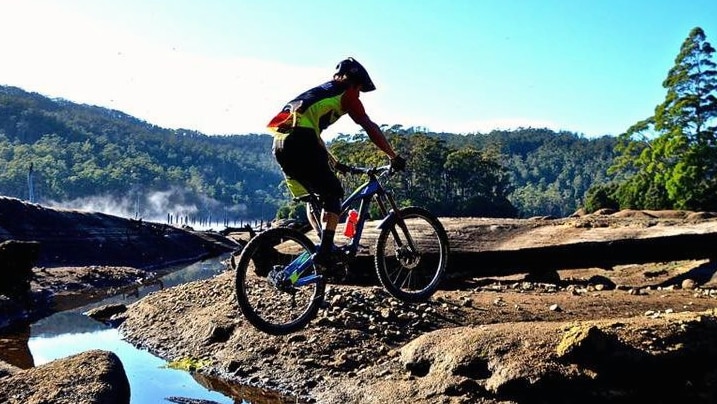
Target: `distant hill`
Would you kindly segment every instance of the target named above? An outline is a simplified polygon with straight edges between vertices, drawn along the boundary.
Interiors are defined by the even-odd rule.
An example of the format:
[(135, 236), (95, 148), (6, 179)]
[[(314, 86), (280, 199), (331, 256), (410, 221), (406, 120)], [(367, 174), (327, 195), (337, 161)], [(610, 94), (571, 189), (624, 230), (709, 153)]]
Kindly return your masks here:
[[(14, 87), (0, 86), (0, 195), (35, 201), (52, 206), (96, 210), (121, 216), (195, 225), (233, 225), (256, 219), (270, 220), (290, 199), (282, 183), (282, 175), (271, 153), (271, 137), (266, 134), (240, 134), (228, 136), (209, 136), (193, 130), (162, 128), (115, 110), (50, 98)], [(508, 183), (501, 185), (503, 193), (521, 217), (549, 215), (566, 216), (580, 207), (586, 192), (593, 184), (610, 181), (606, 171), (613, 159), (614, 137), (586, 138), (579, 134), (532, 128), (469, 134), (435, 133), (423, 128), (396, 126), (382, 127), (391, 140), (412, 161), (411, 175), (425, 186), (443, 173), (445, 161), (425, 161), (432, 158), (424, 143), (412, 140), (424, 136), (434, 139), (448, 152), (471, 147), (483, 151), (506, 169)], [(424, 200), (425, 195), (412, 191), (408, 185), (396, 195), (404, 200), (441, 210), (441, 200)], [(368, 143), (364, 132), (330, 141), (331, 148), (350, 148), (353, 142)], [(372, 146), (352, 155), (367, 161), (379, 161), (380, 153)], [(485, 209), (478, 203), (470, 215), (482, 216)], [(451, 216), (450, 207), (440, 213)], [(480, 173), (465, 173), (468, 179)], [(436, 187), (434, 194), (444, 192)]]
[(225, 136), (208, 136), (192, 130), (161, 128), (118, 111), (90, 105), (78, 104), (62, 99), (52, 99), (14, 87), (2, 86), (0, 93), (0, 194), (44, 203), (81, 205), (90, 208), (107, 208), (111, 205), (124, 215), (171, 217), (178, 219), (197, 218), (210, 219), (271, 217), (284, 198), (279, 186), (282, 176), (271, 154), (271, 136), (256, 134)]
[[(479, 198), (467, 202), (471, 209), (444, 209), (454, 200), (476, 191), (495, 196), (505, 195), (520, 217), (545, 216), (563, 217), (572, 214), (581, 206), (590, 187), (611, 181), (607, 171), (612, 163), (617, 139), (611, 136), (588, 138), (576, 133), (539, 128), (522, 128), (508, 131), (497, 130), (486, 133), (460, 134), (427, 132), (423, 129), (396, 125), (389, 127), (384, 125), (383, 130), (400, 153), (406, 153), (414, 178), (404, 186), (403, 193), (398, 196), (427, 207), (446, 216), (453, 216), (452, 211), (461, 210), (460, 216), (487, 216), (486, 211), (492, 209), (481, 202)], [(341, 136), (331, 143), (336, 153), (350, 156), (355, 155), (346, 145), (359, 143), (351, 136)], [(492, 164), (502, 165), (503, 170), (497, 170)], [(485, 181), (487, 176), (494, 176), (494, 181)], [(494, 206), (501, 198), (494, 198), (491, 202)], [(479, 190), (485, 184), (491, 185), (488, 189)], [(484, 158), (483, 164), (474, 160)], [(469, 150), (479, 150), (477, 155)], [(423, 199), (426, 195), (430, 196), (429, 200)]]

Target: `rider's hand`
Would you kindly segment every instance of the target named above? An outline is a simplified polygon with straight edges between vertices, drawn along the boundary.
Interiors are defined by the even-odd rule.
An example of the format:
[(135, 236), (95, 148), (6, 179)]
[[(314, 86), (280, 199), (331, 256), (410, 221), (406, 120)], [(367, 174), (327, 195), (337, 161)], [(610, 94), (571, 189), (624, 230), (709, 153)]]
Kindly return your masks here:
[(347, 165), (337, 161), (334, 165), (334, 169), (338, 172), (345, 174), (349, 172), (350, 171), (350, 167)]
[(391, 169), (395, 171), (404, 171), (406, 167), (406, 161), (401, 156), (397, 155), (392, 159), (390, 161)]

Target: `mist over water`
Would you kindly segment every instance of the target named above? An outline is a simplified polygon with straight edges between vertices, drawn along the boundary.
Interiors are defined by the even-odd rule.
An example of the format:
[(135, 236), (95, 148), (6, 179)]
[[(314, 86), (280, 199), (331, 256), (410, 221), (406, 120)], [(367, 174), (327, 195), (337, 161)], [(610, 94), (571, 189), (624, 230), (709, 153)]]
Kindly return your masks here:
[(246, 217), (246, 206), (242, 204), (234, 205), (226, 205), (216, 200), (203, 195), (198, 195), (178, 187), (174, 187), (164, 191), (140, 192), (131, 192), (127, 196), (101, 195), (79, 198), (67, 201), (46, 201), (45, 205), (54, 208), (99, 212), (120, 217), (179, 226), (187, 225), (197, 230), (219, 229), (253, 223), (257, 220)]

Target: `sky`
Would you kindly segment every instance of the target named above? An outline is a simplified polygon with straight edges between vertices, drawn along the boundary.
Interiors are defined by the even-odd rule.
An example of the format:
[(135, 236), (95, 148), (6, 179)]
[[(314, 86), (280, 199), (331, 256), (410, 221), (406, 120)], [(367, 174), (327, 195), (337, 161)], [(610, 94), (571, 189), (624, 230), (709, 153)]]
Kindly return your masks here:
[[(284, 104), (305, 90), (329, 80), (338, 61), (352, 55), (367, 68), (378, 90), (360, 95), (369, 117), (380, 125), (422, 127), (435, 132), (472, 133), (526, 127), (566, 130), (589, 137), (621, 134), (638, 121), (653, 115), (655, 106), (663, 101), (666, 91), (661, 85), (692, 28), (702, 27), (710, 43), (717, 47), (717, 0), (348, 0), (306, 0), (299, 2), (272, 0), (0, 0), (0, 85), (14, 86), (50, 97), (115, 109), (164, 128), (196, 130), (208, 135), (267, 133), (265, 125)], [(324, 132), (328, 139), (340, 133), (356, 133), (361, 129), (346, 116)]]

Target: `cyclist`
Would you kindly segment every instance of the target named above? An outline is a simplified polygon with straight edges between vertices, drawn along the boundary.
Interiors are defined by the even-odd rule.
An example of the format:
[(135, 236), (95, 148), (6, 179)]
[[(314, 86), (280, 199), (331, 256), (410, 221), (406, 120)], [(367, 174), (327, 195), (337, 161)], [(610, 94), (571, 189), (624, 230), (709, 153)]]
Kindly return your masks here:
[(346, 113), (365, 130), (372, 142), (390, 158), (392, 168), (399, 171), (405, 169), (405, 160), (394, 151), (377, 124), (369, 118), (359, 97), (360, 92), (370, 92), (376, 88), (365, 68), (356, 60), (350, 57), (338, 63), (332, 80), (304, 92), (288, 103), (268, 124), (268, 129), (274, 134), (273, 153), (284, 174), (288, 188), (294, 197), (300, 197), (310, 192), (319, 195), (323, 210), (322, 215), (323, 228), (321, 242), (313, 263), (323, 271), (330, 270), (337, 259), (332, 253), (334, 246), (334, 237), (339, 218), (344, 189), (333, 170), (344, 170), (344, 166), (331, 156), (320, 136), (322, 131), (335, 122)]

